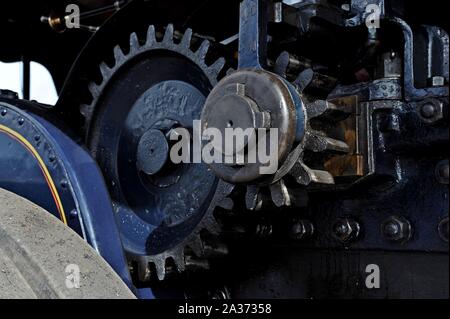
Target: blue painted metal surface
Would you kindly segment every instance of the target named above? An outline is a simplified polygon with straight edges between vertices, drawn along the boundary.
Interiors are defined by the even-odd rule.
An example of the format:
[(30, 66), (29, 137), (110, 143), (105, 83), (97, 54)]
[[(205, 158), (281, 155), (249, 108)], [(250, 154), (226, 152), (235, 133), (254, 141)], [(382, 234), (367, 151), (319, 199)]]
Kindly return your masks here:
[(299, 142), (302, 140), (305, 134), (305, 126), (306, 120), (304, 110), (305, 109), (304, 104), (301, 97), (299, 93), (294, 87), (292, 84), (287, 81), (283, 79), (283, 80), (288, 88), (292, 98), (295, 104), (296, 110), (297, 123), (296, 124), (296, 141)]
[[(36, 160), (33, 156), (24, 146), (7, 134), (0, 132), (0, 187), (21, 195), (41, 207), (46, 207), (47, 211), (58, 217), (58, 211), (51, 192)], [(16, 165), (21, 162), (21, 165)]]
[[(404, 74), (404, 94), (407, 101), (419, 100), (430, 97), (448, 96), (449, 92), (448, 86), (429, 87), (421, 88), (416, 88), (415, 81), (415, 66), (414, 57), (415, 41), (412, 29), (405, 21), (399, 18), (393, 18), (389, 20), (399, 27), (402, 31), (405, 45), (404, 54), (404, 66), (403, 70)], [(433, 33), (440, 38), (442, 48), (441, 51), (443, 61), (448, 60), (448, 49), (446, 53), (443, 47), (448, 46), (449, 36), (443, 29), (439, 29), (435, 26), (433, 31), (431, 27), (426, 27), (427, 32)], [(430, 47), (433, 45), (429, 44)], [(426, 48), (430, 50), (431, 48)]]
[(241, 3), (240, 12), (239, 50), (239, 69), (251, 68), (258, 69), (265, 69), (267, 62), (267, 5), (266, 1), (258, 0), (245, 0)]
[[(84, 149), (54, 125), (35, 112), (31, 112), (18, 108), (5, 100), (0, 102), (0, 125), (14, 131), (30, 144), (45, 164), (57, 190), (58, 196), (61, 200), (67, 224), (81, 235), (112, 267), (129, 287), (139, 295), (149, 298), (153, 297), (151, 290), (146, 290), (144, 294), (136, 290), (133, 286), (111, 202), (101, 173), (96, 163)], [(0, 187), (10, 190), (38, 204), (60, 218), (55, 203), (49, 190), (49, 186), (35, 157), (24, 147), (23, 143), (14, 138), (10, 134), (0, 133)], [(11, 100), (17, 105), (23, 102)]]
[[(268, 36), (267, 32), (268, 24), (268, 8), (267, 1), (261, 0), (245, 0), (241, 3), (240, 10), (239, 48), (238, 70), (244, 69), (263, 70), (267, 68), (267, 52)], [(301, 98), (299, 92), (295, 89), (293, 85), (283, 78), (279, 77), (286, 85), (296, 106), (297, 125), (296, 132), (296, 141), (301, 141), (305, 133), (305, 125), (304, 106)]]

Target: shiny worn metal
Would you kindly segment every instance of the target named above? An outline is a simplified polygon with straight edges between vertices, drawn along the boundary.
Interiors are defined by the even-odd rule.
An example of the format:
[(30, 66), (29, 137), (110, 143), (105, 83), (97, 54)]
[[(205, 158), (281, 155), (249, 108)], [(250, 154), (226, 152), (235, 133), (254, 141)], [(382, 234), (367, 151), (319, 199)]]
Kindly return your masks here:
[(411, 225), (409, 221), (405, 218), (401, 216), (393, 216), (388, 219), (382, 224), (382, 232), (386, 239), (393, 242), (404, 243), (408, 242), (411, 238), (413, 234), (413, 230)]
[[(302, 120), (304, 117), (302, 108), (297, 106), (286, 83), (276, 75), (265, 71), (250, 71), (245, 70), (235, 72), (224, 79), (216, 86), (206, 100), (202, 115), (202, 131), (211, 128), (217, 128), (223, 131), (227, 128), (247, 130), (248, 129), (278, 129), (278, 145), (271, 145), (271, 152), (277, 151), (277, 159), (281, 166), (293, 147), (296, 137), (301, 139), (304, 125)], [(227, 165), (214, 163), (210, 166), (219, 177), (229, 182), (238, 183), (247, 183), (256, 181), (262, 178), (260, 168), (268, 164), (258, 163), (247, 163), (238, 167), (232, 167)], [(296, 131), (300, 132), (298, 137)]]
[(355, 220), (351, 218), (340, 218), (336, 220), (332, 227), (332, 232), (334, 237), (342, 243), (347, 244), (353, 241), (357, 240), (360, 235), (361, 231), (361, 227), (359, 223)]
[(292, 239), (297, 240), (304, 240), (309, 238), (313, 236), (314, 232), (314, 226), (310, 221), (306, 220), (298, 220), (300, 221), (295, 221), (293, 224), (289, 235)]
[(428, 99), (418, 105), (418, 113), (420, 117), (424, 122), (429, 123), (433, 123), (443, 119), (444, 117), (443, 109), (444, 107), (443, 102), (440, 101), (436, 99)]

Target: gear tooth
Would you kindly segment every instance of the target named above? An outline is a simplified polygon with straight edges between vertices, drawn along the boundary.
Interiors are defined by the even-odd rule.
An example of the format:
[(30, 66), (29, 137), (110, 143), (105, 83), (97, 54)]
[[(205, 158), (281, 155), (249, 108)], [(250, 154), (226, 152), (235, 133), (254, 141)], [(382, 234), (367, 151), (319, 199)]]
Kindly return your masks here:
[(219, 241), (216, 241), (212, 243), (205, 243), (205, 257), (208, 258), (221, 258), (228, 255), (229, 251), (227, 245)]
[(185, 257), (186, 269), (195, 271), (200, 270), (206, 270), (210, 268), (210, 266), (208, 260), (204, 259), (198, 259), (188, 255)]
[(200, 257), (204, 255), (204, 247), (203, 242), (199, 236), (194, 236), (194, 237), (189, 243), (187, 246), (190, 248), (197, 257)]
[(227, 197), (232, 194), (233, 191), (235, 187), (235, 185), (221, 181), (221, 182), (218, 186), (218, 188), (220, 191), (222, 195), (222, 198)]
[(165, 32), (163, 40), (166, 43), (173, 43), (174, 29), (174, 28), (173, 24), (169, 24), (166, 29)]
[(316, 183), (332, 185), (335, 184), (334, 178), (328, 171), (318, 170), (311, 170), (312, 180), (312, 181)]
[(261, 209), (262, 205), (262, 200), (259, 187), (252, 185), (247, 186), (245, 201), (246, 201), (246, 208), (249, 210), (253, 211), (253, 210), (257, 211)]
[(152, 45), (156, 43), (157, 42), (156, 37), (156, 32), (155, 27), (154, 25), (150, 25), (147, 31), (147, 35), (146, 44), (148, 45)]
[(137, 264), (137, 273), (139, 280), (143, 282), (147, 282), (151, 280), (151, 271), (150, 271), (148, 262), (143, 260), (140, 260)]
[(110, 69), (105, 62), (102, 62), (99, 67), (100, 69), (101, 75), (102, 73), (103, 80), (107, 79), (108, 78), (110, 73)]
[(318, 118), (318, 117), (335, 121), (339, 121), (345, 119), (352, 111), (342, 106), (340, 108), (331, 102), (324, 100), (316, 100), (315, 102), (309, 103), (305, 105), (307, 115), (309, 119)]
[(98, 85), (92, 82), (91, 82), (88, 87), (89, 91), (94, 98), (98, 96), (100, 93), (100, 89)]
[(226, 71), (226, 75), (228, 75), (228, 76), (234, 73), (235, 71), (236, 73), (236, 70), (232, 68), (230, 68)]
[(157, 259), (153, 260), (153, 263), (155, 267), (157, 275), (159, 281), (163, 281), (165, 279), (166, 275), (166, 259), (165, 257), (161, 257), (159, 258), (155, 258)]
[(313, 79), (314, 75), (314, 71), (310, 68), (308, 68), (301, 72), (297, 78), (294, 82), (300, 92), (302, 92), (309, 86)]
[(209, 223), (208, 228), (207, 230), (213, 235), (219, 236), (221, 228), (217, 221), (213, 218), (211, 218), (211, 221)]
[(329, 172), (321, 170), (315, 170), (311, 169), (302, 163), (297, 163), (290, 175), (294, 176), (297, 182), (298, 183), (304, 186), (308, 186), (312, 183), (321, 184), (331, 185), (335, 184), (333, 176)]
[(335, 153), (349, 153), (349, 146), (344, 142), (325, 136), (324, 136), (317, 132), (316, 133), (312, 132), (314, 133), (309, 134), (305, 147), (307, 149), (316, 152), (323, 152), (327, 151)]
[(182, 39), (180, 44), (185, 47), (188, 48), (190, 48), (192, 37), (193, 32), (192, 29), (188, 28), (185, 32)]
[(203, 60), (207, 57), (206, 56), (208, 53), (210, 45), (210, 41), (208, 40), (204, 40), (197, 51), (196, 54), (201, 60)]
[(177, 269), (177, 271), (180, 273), (184, 272), (186, 267), (184, 259), (184, 255), (182, 255), (174, 259)]
[(125, 60), (125, 56), (120, 46), (118, 45), (117, 44), (114, 48), (114, 55), (116, 62), (116, 64), (120, 64), (121, 62)]
[(184, 260), (184, 253), (182, 248), (175, 252), (172, 257), (175, 264), (177, 268), (177, 271), (180, 273), (184, 272), (184, 271), (186, 268), (186, 264)]
[(138, 37), (136, 33), (134, 31), (130, 36), (130, 50), (135, 50), (139, 49), (140, 46)]
[(209, 68), (209, 70), (213, 73), (216, 78), (218, 77), (220, 72), (221, 72), (225, 65), (225, 60), (224, 58), (220, 58), (214, 62)]
[(286, 78), (286, 74), (287, 68), (289, 64), (289, 53), (285, 51), (278, 56), (278, 57), (275, 63), (274, 73), (275, 73), (285, 78)]
[(323, 100), (316, 100), (315, 102), (309, 103), (305, 105), (306, 112), (309, 119), (318, 117), (323, 114), (327, 112), (330, 108), (335, 108), (335, 106), (331, 104), (329, 105), (327, 101)]
[(83, 116), (87, 118), (88, 117), (89, 117), (92, 112), (92, 106), (87, 104), (82, 104), (80, 107), (80, 112)]
[(273, 203), (278, 207), (291, 206), (291, 200), (289, 192), (283, 180), (280, 180), (280, 181), (270, 186), (270, 190)]
[(221, 200), (221, 201), (217, 203), (217, 206), (226, 210), (232, 210), (234, 206), (234, 202), (231, 198), (227, 197)]

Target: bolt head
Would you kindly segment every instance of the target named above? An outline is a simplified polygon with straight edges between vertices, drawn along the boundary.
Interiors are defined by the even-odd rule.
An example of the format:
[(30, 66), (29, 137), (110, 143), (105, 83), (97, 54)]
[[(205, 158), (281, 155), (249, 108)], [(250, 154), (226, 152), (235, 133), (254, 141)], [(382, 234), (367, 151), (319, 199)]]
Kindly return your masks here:
[(423, 105), (422, 104), (421, 110), (421, 114), (423, 118), (429, 119), (433, 117), (435, 113), (435, 106), (431, 103), (427, 103)]
[(422, 120), (423, 121), (430, 124), (438, 121), (444, 118), (444, 112), (443, 110), (444, 106), (442, 102), (436, 99), (427, 99), (426, 101), (420, 104), (419, 104), (417, 113)]
[(349, 224), (343, 223), (338, 223), (335, 227), (335, 231), (336, 235), (340, 236), (344, 236), (351, 231), (348, 225)]
[(409, 221), (403, 217), (399, 216), (392, 216), (385, 221), (382, 225), (382, 232), (385, 238), (393, 242), (406, 242), (410, 240), (412, 235), (412, 229), (411, 225)]
[(309, 221), (305, 220), (301, 220), (293, 223), (290, 234), (291, 239), (297, 240), (301, 240), (306, 239), (312, 236), (314, 232), (314, 228), (313, 224)]
[(334, 223), (333, 228), (333, 236), (338, 240), (343, 243), (347, 243), (355, 240), (359, 237), (360, 233), (360, 227), (359, 223), (354, 220), (350, 218), (340, 218)]
[(73, 219), (78, 217), (78, 211), (76, 209), (72, 209), (74, 210), (71, 210), (69, 214), (70, 218), (71, 218)]
[(430, 85), (434, 87), (444, 86), (445, 84), (445, 77), (441, 76), (433, 76), (433, 77), (429, 79)]
[(350, 4), (346, 3), (341, 5), (341, 9), (345, 11), (350, 11), (351, 7), (350, 9)]
[(391, 238), (399, 235), (400, 233), (400, 228), (398, 224), (393, 222), (390, 222), (386, 224), (384, 230), (385, 234)]
[(272, 236), (273, 232), (273, 225), (265, 223), (261, 224), (256, 225), (255, 234), (258, 237), (262, 239), (266, 239)]

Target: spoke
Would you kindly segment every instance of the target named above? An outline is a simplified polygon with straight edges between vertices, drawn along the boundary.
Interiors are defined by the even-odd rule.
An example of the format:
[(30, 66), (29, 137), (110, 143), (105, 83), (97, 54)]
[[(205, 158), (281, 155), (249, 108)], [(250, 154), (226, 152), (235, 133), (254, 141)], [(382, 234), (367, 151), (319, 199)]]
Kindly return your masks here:
[(240, 12), (239, 52), (239, 69), (250, 68), (263, 69), (267, 63), (267, 3), (263, 0), (244, 0), (241, 5)]

